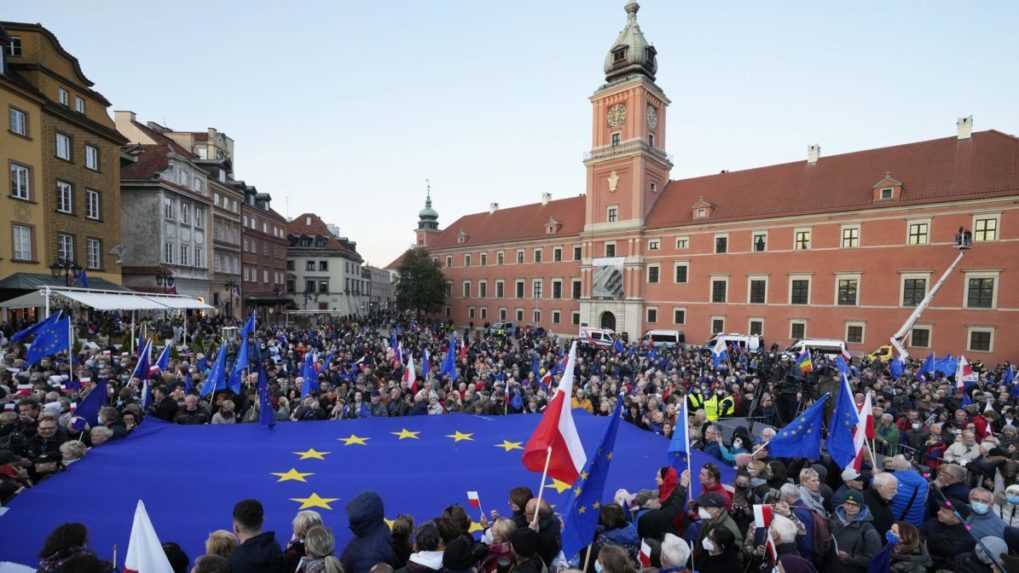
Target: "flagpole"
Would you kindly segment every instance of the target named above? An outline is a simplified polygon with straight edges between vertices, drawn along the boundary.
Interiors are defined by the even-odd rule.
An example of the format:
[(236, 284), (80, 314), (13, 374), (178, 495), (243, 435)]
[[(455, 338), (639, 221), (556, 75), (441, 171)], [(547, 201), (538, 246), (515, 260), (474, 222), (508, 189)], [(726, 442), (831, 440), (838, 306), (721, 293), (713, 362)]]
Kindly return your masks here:
[(532, 529), (537, 528), (540, 513), (543, 491), (544, 490), (552, 454), (552, 446), (547, 446), (547, 453), (537, 500), (534, 517), (533, 517), (531, 525)]
[(116, 571), (118, 567), (117, 566), (118, 557), (117, 552), (117, 546), (115, 543), (113, 546), (113, 551), (112, 560), (113, 570)]
[(68, 385), (73, 384), (73, 314), (69, 312), (68, 321), (68, 349), (69, 371)]

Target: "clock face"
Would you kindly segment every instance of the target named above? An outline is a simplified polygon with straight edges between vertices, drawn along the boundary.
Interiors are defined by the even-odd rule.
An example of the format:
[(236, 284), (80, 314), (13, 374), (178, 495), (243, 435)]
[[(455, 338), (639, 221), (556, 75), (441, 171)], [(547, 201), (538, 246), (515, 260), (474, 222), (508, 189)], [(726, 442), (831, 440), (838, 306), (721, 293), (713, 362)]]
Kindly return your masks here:
[(608, 126), (611, 128), (615, 128), (621, 126), (625, 120), (626, 109), (624, 104), (616, 104), (609, 109), (607, 116)]
[(657, 111), (655, 107), (651, 105), (648, 105), (646, 113), (646, 118), (648, 127), (653, 130), (657, 127)]

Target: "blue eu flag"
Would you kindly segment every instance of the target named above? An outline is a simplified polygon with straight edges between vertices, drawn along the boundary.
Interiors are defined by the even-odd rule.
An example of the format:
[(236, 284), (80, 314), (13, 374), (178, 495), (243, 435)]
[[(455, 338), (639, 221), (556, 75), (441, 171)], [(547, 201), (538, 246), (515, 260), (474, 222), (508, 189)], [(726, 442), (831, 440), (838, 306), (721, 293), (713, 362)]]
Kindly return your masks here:
[(621, 338), (616, 338), (613, 343), (613, 349), (615, 353), (619, 354), (624, 351), (624, 345)]
[(43, 358), (62, 352), (69, 352), (69, 343), (70, 317), (50, 323), (43, 324), (35, 333), (35, 337), (27, 352), (27, 362), (29, 366), (35, 365)]
[(207, 379), (200, 391), (200, 395), (203, 397), (207, 396), (219, 390), (225, 389), (226, 384), (225, 377), (225, 372), (226, 352), (227, 346), (225, 342), (220, 348), (215, 361)]
[(10, 343), (14, 344), (33, 336), (42, 328), (59, 320), (62, 315), (62, 311), (58, 311), (58, 312), (45, 319), (39, 321), (15, 333), (10, 339)]
[(921, 367), (921, 371), (925, 374), (934, 374), (936, 369), (936, 360), (935, 355), (931, 352), (924, 361)]
[(440, 371), (440, 375), (449, 377), (451, 381), (455, 382), (457, 380), (458, 376), (456, 365), (456, 351), (457, 345), (455, 336), (450, 339), (450, 340), (447, 352)]
[(92, 426), (98, 425), (98, 415), (101, 408), (107, 404), (107, 383), (104, 379), (97, 382), (93, 389), (89, 393), (81, 402), (75, 411), (75, 415), (82, 417)]
[(720, 483), (731, 483), (735, 480), (736, 472), (734, 468), (724, 463), (707, 453), (690, 447), (687, 432), (689, 424), (688, 417), (688, 401), (684, 398), (682, 402), (681, 412), (677, 417), (672, 438), (668, 447), (668, 460), (675, 469), (679, 472), (690, 469), (690, 480), (689, 497), (695, 497), (703, 491), (700, 481), (700, 471), (708, 462), (714, 465), (719, 469), (720, 477)]
[(607, 477), (614, 453), (614, 447), (621, 417), (623, 400), (620, 398), (600, 444), (594, 455), (587, 462), (573, 488), (574, 497), (565, 516), (562, 538), (562, 550), (567, 559), (573, 558), (585, 547), (593, 542), (598, 522)]
[(895, 357), (890, 361), (889, 368), (891, 376), (896, 379), (900, 378), (904, 372), (904, 366), (903, 362), (900, 357)]
[(254, 310), (249, 318), (240, 330), (239, 334), (242, 338), (246, 338), (254, 331), (255, 327), (255, 316)]
[(264, 364), (261, 357), (259, 346), (256, 342), (253, 349), (258, 376), (258, 381), (257, 388), (259, 399), (259, 422), (269, 427), (274, 427), (276, 423), (275, 412), (270, 401), (267, 376)]
[(843, 469), (853, 462), (856, 456), (854, 441), (854, 433), (859, 422), (859, 416), (852, 391), (847, 382), (843, 378), (843, 384), (837, 400), (835, 410), (831, 419), (831, 427), (827, 442), (829, 452), (832, 458)]
[(309, 350), (305, 355), (302, 371), (303, 382), (301, 390), (301, 399), (305, 398), (318, 388), (318, 374), (314, 367), (313, 358), (313, 353)]
[(228, 389), (239, 395), (241, 391), (241, 376), (244, 370), (249, 367), (249, 359), (248, 342), (247, 338), (242, 338), (238, 353), (230, 378), (228, 385)]
[(824, 406), (830, 396), (827, 392), (809, 408), (778, 432), (767, 447), (771, 456), (779, 458), (806, 458), (812, 460), (820, 459), (821, 430), (824, 414)]

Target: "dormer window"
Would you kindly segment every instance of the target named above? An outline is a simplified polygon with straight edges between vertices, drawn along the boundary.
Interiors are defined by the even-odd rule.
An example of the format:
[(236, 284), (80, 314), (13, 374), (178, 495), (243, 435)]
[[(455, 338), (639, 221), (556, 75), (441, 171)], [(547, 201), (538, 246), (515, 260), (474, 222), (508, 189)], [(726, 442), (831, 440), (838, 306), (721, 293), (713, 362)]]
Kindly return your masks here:
[(557, 220), (553, 217), (550, 217), (545, 226), (545, 230), (546, 234), (556, 234), (561, 228), (562, 224)]
[(885, 176), (876, 182), (872, 187), (873, 193), (873, 202), (891, 201), (900, 199), (903, 191), (903, 183), (893, 177), (890, 172), (886, 172)]
[(894, 196), (894, 189), (889, 187), (887, 188), (882, 188), (880, 191), (880, 196), (881, 200), (891, 200)]
[(624, 61), (626, 57), (626, 52), (629, 46), (619, 46), (613, 50), (613, 63), (616, 64), (620, 63)]
[(457, 238), (457, 242), (460, 244), (466, 243), (468, 239), (468, 235), (465, 231), (461, 230), (458, 234)]
[(706, 201), (702, 196), (691, 206), (693, 219), (702, 219), (710, 217), (714, 207), (711, 203)]

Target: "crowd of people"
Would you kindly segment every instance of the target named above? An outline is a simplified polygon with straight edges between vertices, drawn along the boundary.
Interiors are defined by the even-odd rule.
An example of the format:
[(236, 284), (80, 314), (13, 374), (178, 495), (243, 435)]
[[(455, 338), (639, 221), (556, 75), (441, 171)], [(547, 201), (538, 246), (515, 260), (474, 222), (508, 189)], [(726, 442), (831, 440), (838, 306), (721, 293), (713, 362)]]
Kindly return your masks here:
[[(913, 360), (896, 377), (887, 363), (858, 356), (850, 360), (847, 378), (859, 406), (870, 396), (876, 425), (871, 454), (860, 469), (838, 467), (826, 453), (818, 460), (771, 458), (766, 442), (822, 394), (830, 393), (829, 414), (843, 385), (841, 373), (825, 357), (815, 356), (813, 371), (805, 372), (775, 346), (752, 352), (735, 345), (722, 363), (700, 346), (657, 347), (627, 342), (610, 346), (580, 345), (575, 372), (573, 407), (608, 416), (621, 398), (626, 422), (671, 437), (684, 400), (691, 411), (687, 433), (694, 446), (718, 460), (698, 470), (700, 491), (689, 491), (689, 475), (664, 467), (658, 473), (659, 490), (620, 491), (602, 507), (591, 558), (557, 555), (559, 519), (545, 506), (528, 509), (528, 492), (514, 490), (510, 497), (513, 516), (486, 523), (485, 545), (458, 533), (456, 510), (416, 527), (408, 517), (390, 531), (351, 523), (357, 539), (333, 561), (332, 533), (323, 525), (295, 527), (295, 537), (316, 557), (298, 562), (291, 557), (281, 571), (365, 572), (384, 566), (424, 573), (424, 569), (503, 571), (574, 567), (617, 573), (639, 567), (642, 541), (650, 543), (653, 566), (679, 571), (696, 564), (697, 571), (758, 570), (862, 572), (890, 546), (890, 571), (1004, 571), (1012, 552), (1019, 554), (1019, 425), (1011, 364), (978, 365), (975, 380), (958, 385), (950, 373), (930, 373)], [(534, 328), (455, 330), (451, 325), (381, 314), (357, 320), (321, 319), (298, 325), (260, 324), (251, 337), (265, 366), (275, 421), (344, 420), (378, 416), (439, 415), (454, 411), (492, 415), (542, 412), (564, 367), (569, 342)], [(0, 416), (0, 501), (67, 467), (110, 440), (127, 439), (145, 417), (181, 424), (255, 423), (261, 417), (256, 375), (251, 368), (240, 376), (239, 391), (219, 390), (202, 396), (225, 327), (236, 326), (221, 319), (191, 320), (186, 334), (181, 321), (151, 321), (145, 329), (173, 347), (168, 368), (137, 373), (124, 323), (106, 317), (78, 323), (73, 378), (64, 354), (27, 366), (24, 344), (7, 345), (0, 361), (0, 398), (7, 406)], [(244, 546), (257, 537), (255, 503), (242, 502), (234, 514), (234, 532), (217, 532), (221, 544)], [(94, 423), (77, 416), (74, 409), (102, 381), (109, 396)], [(392, 553), (354, 560), (347, 555), (362, 538), (359, 529), (377, 529), (377, 539), (361, 543)], [(247, 569), (233, 558), (217, 563), (211, 554), (194, 561), (199, 573)], [(767, 527), (758, 527), (753, 506), (769, 505), (777, 516)], [(733, 483), (721, 483), (719, 466), (736, 467)], [(316, 385), (305, 383), (310, 353)], [(234, 335), (229, 354), (235, 357), (240, 340)]]

